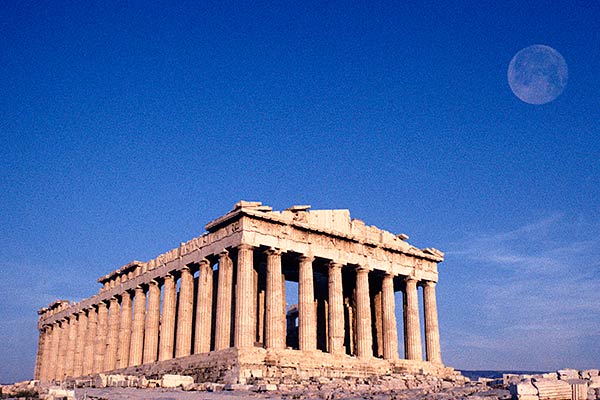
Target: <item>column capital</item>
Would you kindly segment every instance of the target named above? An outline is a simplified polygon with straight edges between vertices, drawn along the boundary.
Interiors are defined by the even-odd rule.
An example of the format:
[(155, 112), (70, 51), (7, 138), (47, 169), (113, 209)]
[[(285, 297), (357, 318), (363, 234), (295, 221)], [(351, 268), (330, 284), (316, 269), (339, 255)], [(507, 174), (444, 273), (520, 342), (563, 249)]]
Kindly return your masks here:
[(421, 284), (424, 287), (430, 287), (435, 288), (437, 283), (438, 282), (432, 281), (422, 281)]
[(159, 282), (157, 280), (153, 279), (149, 281), (146, 283), (150, 286), (159, 286)]
[(312, 254), (300, 254), (298, 258), (300, 262), (313, 262), (315, 258)]
[(166, 280), (170, 280), (174, 279), (174, 275), (173, 274), (169, 272), (170, 273), (167, 273), (163, 276), (163, 280), (166, 281)]
[(330, 270), (336, 269), (340, 269), (342, 268), (342, 264), (334, 261), (330, 261), (327, 265)]
[(254, 250), (255, 247), (249, 244), (243, 243), (235, 247), (239, 250)]
[(414, 284), (416, 285), (419, 281), (416, 277), (410, 276), (406, 276), (404, 279), (405, 283), (410, 284)]
[(270, 248), (264, 251), (264, 253), (268, 256), (281, 256), (282, 253), (281, 249), (276, 248), (274, 247), (270, 247)]
[(223, 250), (219, 252), (219, 257), (227, 257), (229, 255), (229, 251), (227, 249), (223, 249)]
[(363, 265), (357, 265), (357, 266), (355, 269), (356, 273), (359, 274), (366, 274), (372, 270), (367, 266)]
[(210, 260), (206, 259), (208, 258), (204, 258), (199, 261), (199, 265), (202, 269), (203, 265), (205, 267), (210, 267), (211, 265)]
[(140, 292), (143, 292), (144, 290), (144, 289), (141, 284), (139, 285), (137, 285), (134, 289), (134, 290), (136, 294)]

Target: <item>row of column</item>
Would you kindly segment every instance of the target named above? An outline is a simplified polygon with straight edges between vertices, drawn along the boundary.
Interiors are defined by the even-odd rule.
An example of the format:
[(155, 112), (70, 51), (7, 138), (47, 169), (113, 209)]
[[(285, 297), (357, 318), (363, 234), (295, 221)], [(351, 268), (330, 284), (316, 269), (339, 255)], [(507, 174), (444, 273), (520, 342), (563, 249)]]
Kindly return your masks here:
[[(226, 250), (220, 253), (217, 285), (214, 331), (212, 330), (213, 310), (213, 268), (206, 258), (199, 263), (197, 296), (194, 302), (194, 277), (189, 265), (180, 270), (180, 287), (178, 296), (175, 275), (169, 274), (162, 278), (163, 295), (161, 312), (161, 289), (156, 279), (134, 289), (133, 297), (127, 292), (75, 314), (42, 328), (38, 348), (38, 359), (36, 363), (36, 377), (43, 380), (61, 380), (66, 376), (75, 377), (201, 353), (233, 347), (249, 347), (255, 344), (257, 323), (261, 324), (262, 315), (256, 315), (256, 282), (254, 266), (254, 247), (243, 244), (237, 247), (237, 263), (234, 286), (234, 264)], [(285, 283), (282, 273), (281, 250), (269, 249), (266, 253), (266, 287), (264, 296), (264, 346), (268, 349), (281, 349), (286, 347)], [(317, 317), (315, 307), (313, 256), (301, 255), (298, 262), (298, 346), (301, 351), (313, 351), (317, 349)], [(341, 263), (331, 262), (327, 265), (328, 277), (327, 314), (327, 351), (334, 354), (344, 354), (345, 321), (344, 312), (344, 295)], [(361, 358), (373, 356), (371, 300), (368, 268), (358, 267), (356, 271), (355, 294), (355, 342), (356, 355)], [(383, 358), (392, 360), (398, 358), (398, 346), (394, 294), (394, 275), (386, 274), (383, 278), (380, 297)], [(406, 278), (404, 294), (404, 330), (406, 359), (422, 360), (417, 283), (414, 278)], [(438, 323), (434, 282), (423, 282), (424, 294), (425, 337), (427, 360), (441, 364)]]

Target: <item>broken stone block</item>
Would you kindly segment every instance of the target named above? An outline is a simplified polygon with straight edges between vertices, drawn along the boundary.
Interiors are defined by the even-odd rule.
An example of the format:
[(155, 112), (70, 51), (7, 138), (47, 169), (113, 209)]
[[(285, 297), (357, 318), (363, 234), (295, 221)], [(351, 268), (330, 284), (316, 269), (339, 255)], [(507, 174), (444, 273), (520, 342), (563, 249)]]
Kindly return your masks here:
[(571, 400), (572, 389), (570, 384), (564, 380), (549, 380), (539, 380), (534, 382), (533, 384), (537, 389), (540, 400)]
[(160, 385), (164, 388), (173, 388), (182, 387), (185, 385), (193, 384), (194, 382), (193, 377), (184, 375), (177, 375), (165, 374), (162, 378)]
[(509, 385), (509, 390), (514, 399), (520, 399), (524, 396), (538, 396), (538, 389), (530, 382), (526, 381), (524, 382), (514, 383)]

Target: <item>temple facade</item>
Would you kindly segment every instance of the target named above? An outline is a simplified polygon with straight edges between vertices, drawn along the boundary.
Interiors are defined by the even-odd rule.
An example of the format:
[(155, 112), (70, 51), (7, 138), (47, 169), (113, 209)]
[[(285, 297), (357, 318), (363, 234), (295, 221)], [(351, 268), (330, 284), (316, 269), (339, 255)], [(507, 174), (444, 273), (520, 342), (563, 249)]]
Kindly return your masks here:
[[(443, 375), (453, 371), (442, 364), (435, 289), (438, 278), (437, 264), (443, 260), (443, 253), (433, 248), (419, 249), (409, 244), (405, 234), (396, 235), (352, 218), (348, 210), (311, 210), (309, 206), (294, 206), (281, 212), (257, 202), (240, 201), (230, 212), (206, 224), (206, 233), (146, 262), (133, 261), (97, 280), (102, 286), (96, 295), (76, 303), (60, 299), (39, 311), (39, 339), (34, 378), (44, 381), (60, 381), (107, 372), (154, 375), (165, 373), (183, 373), (193, 375), (197, 381), (244, 383), (256, 378), (265, 379), (359, 376), (407, 372)], [(286, 304), (288, 296), (297, 304)]]

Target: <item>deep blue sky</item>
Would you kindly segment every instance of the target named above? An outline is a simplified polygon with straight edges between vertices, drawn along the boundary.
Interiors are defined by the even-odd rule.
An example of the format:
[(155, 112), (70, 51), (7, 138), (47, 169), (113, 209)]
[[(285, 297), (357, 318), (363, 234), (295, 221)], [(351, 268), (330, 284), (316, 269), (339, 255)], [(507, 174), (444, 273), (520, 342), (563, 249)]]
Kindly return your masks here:
[[(0, 372), (0, 382), (25, 379), (32, 375), (36, 343), (36, 310), (57, 298), (78, 300), (97, 292), (96, 278), (134, 259), (148, 259), (202, 233), (205, 223), (229, 210), (239, 199), (258, 200), (280, 210), (294, 204), (310, 204), (315, 208), (349, 208), (352, 216), (391, 231), (408, 233), (414, 245), (437, 247), (447, 252), (438, 287), (443, 358), (447, 364), (464, 369), (540, 369), (599, 367), (600, 353), (600, 208), (600, 4), (596, 1), (417, 2), (415, 6), (370, 1), (362, 3), (285, 2), (276, 4), (185, 2), (178, 3), (44, 2), (5, 1), (0, 8)], [(569, 81), (562, 96), (540, 107), (523, 103), (511, 93), (506, 77), (508, 64), (516, 51), (536, 43), (549, 45), (561, 53), (569, 66)]]

